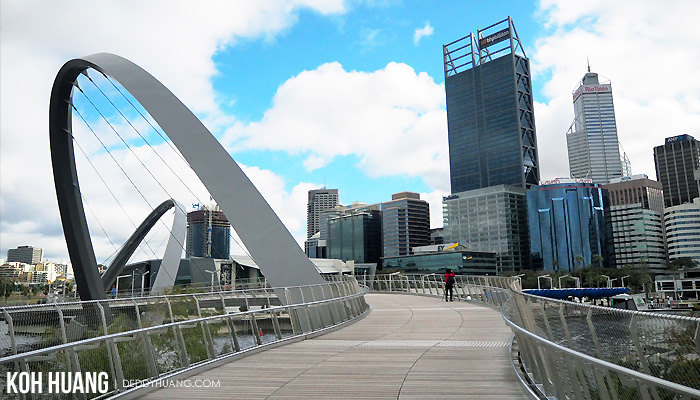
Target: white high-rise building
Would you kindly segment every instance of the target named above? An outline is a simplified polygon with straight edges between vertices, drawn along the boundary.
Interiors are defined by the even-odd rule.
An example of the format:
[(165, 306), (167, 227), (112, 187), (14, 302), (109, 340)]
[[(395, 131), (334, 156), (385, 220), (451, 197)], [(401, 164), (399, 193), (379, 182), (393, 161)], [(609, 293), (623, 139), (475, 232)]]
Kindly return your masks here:
[(606, 184), (613, 179), (631, 175), (631, 165), (626, 155), (620, 148), (617, 132), (611, 84), (608, 82), (600, 83), (598, 74), (590, 72), (590, 66), (588, 71), (572, 92), (575, 115), (575, 119), (567, 133), (567, 143), (569, 158), (570, 173), (572, 178), (581, 178), (592, 179), (593, 183)]

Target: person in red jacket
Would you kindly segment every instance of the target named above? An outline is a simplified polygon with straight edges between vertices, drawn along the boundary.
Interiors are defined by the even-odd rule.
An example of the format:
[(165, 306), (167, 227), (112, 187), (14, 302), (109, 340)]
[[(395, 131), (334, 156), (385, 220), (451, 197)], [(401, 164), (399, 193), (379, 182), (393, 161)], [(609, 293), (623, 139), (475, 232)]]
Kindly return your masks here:
[[(454, 301), (453, 298), (453, 290), (455, 282), (455, 274), (451, 269), (447, 269), (445, 275), (444, 273), (445, 287), (445, 300), (448, 301)], [(448, 294), (449, 292), (449, 296), (448, 298)]]

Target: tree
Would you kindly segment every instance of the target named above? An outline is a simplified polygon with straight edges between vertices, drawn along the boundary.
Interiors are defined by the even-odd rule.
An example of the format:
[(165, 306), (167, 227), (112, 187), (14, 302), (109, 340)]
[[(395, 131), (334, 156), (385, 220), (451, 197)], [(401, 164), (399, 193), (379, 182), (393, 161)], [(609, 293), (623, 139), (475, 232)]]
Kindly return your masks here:
[(670, 265), (672, 270), (682, 269), (689, 268), (693, 268), (697, 266), (697, 262), (696, 262), (690, 257), (681, 257), (670, 261)]
[(580, 255), (576, 255), (574, 260), (577, 265), (578, 263), (579, 268), (582, 268), (583, 264), (583, 261), (585, 261), (585, 259), (582, 255), (578, 254)]
[(5, 302), (7, 301), (7, 298), (9, 298), (11, 294), (14, 290), (14, 283), (11, 281), (3, 279), (1, 279), (0, 282), (0, 293), (1, 291)]
[(553, 269), (556, 271), (559, 271), (558, 267), (559, 265), (559, 261), (557, 259), (553, 259), (552, 262)]
[(592, 257), (593, 262), (595, 266), (599, 268), (602, 267), (602, 262), (603, 264), (604, 258), (599, 254), (594, 254)]

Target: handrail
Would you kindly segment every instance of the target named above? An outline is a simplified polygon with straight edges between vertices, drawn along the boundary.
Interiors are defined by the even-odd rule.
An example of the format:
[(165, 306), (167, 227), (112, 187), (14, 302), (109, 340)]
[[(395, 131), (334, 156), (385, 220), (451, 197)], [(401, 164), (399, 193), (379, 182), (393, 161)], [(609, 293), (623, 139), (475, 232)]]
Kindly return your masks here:
[[(18, 353), (13, 338), (12, 354), (0, 358), (0, 377), (6, 372), (19, 371), (23, 372), (61, 370), (77, 373), (88, 371), (107, 371), (109, 384), (108, 393), (92, 394), (86, 397), (120, 396), (132, 392), (145, 382), (154, 382), (240, 354), (291, 340), (296, 340), (350, 323), (365, 315), (370, 309), (363, 297), (370, 289), (359, 284), (351, 277), (343, 277), (326, 283), (283, 288), (288, 297), (281, 302), (302, 299), (288, 304), (271, 306), (270, 298), (276, 296), (271, 289), (236, 291), (233, 296), (240, 296), (239, 305), (247, 307), (231, 313), (227, 300), (231, 299), (231, 292), (193, 294), (111, 301), (115, 303), (128, 304), (134, 312), (117, 311), (111, 318), (117, 321), (124, 316), (131, 325), (122, 331), (112, 332), (105, 316), (109, 300), (82, 302), (77, 304), (99, 316), (90, 322), (98, 336), (68, 342), (65, 334), (66, 328), (58, 303), (50, 305), (57, 310), (63, 339), (62, 343)], [(178, 305), (185, 306), (184, 312), (196, 315), (193, 319), (174, 320), (173, 308)], [(142, 326), (143, 317), (154, 318), (153, 314), (160, 315), (160, 322), (152, 326)], [(0, 310), (13, 333), (13, 317), (5, 310)], [(224, 313), (212, 315), (202, 315), (202, 310), (217, 307)], [(20, 321), (24, 316), (15, 309), (10, 311)], [(49, 327), (52, 321), (44, 321), (44, 327)], [(305, 292), (311, 300), (303, 301)], [(149, 309), (149, 302), (157, 307)], [(255, 299), (262, 300), (251, 303)]]
[[(4, 357), (0, 357), (0, 364), (19, 360), (43, 354), (65, 350), (73, 347), (87, 345), (97, 342), (128, 336), (132, 336), (139, 333), (155, 331), (196, 323), (206, 322), (239, 316), (244, 316), (259, 313), (267, 313), (285, 310), (292, 307), (306, 307), (324, 304), (332, 302), (360, 297), (364, 296), (370, 289), (364, 286), (361, 292), (340, 297), (313, 301), (297, 304), (267, 307), (263, 309), (217, 315), (176, 322), (159, 325), (121, 332), (85, 339), (64, 344), (30, 351)], [(322, 286), (320, 285), (310, 285), (306, 286), (296, 286), (303, 287)]]
[[(597, 306), (541, 297), (520, 292), (517, 280), (512, 278), (480, 276), (459, 276), (454, 289), (456, 299), (479, 302), (499, 308), (506, 324), (513, 330), (524, 375), (515, 372), (542, 393), (542, 397), (586, 399), (590, 398), (617, 399), (624, 390), (631, 390), (642, 398), (673, 398), (671, 394), (661, 392), (670, 391), (683, 398), (700, 398), (700, 382), (692, 381), (693, 376), (683, 362), (698, 363), (697, 356), (700, 352), (700, 318)], [(418, 278), (379, 276), (373, 285), (373, 289), (424, 295), (444, 296), (444, 282), (432, 281), (419, 274)], [(664, 370), (658, 370), (662, 360), (671, 360)], [(387, 284), (400, 279), (404, 282), (403, 286)], [(426, 280), (431, 284), (430, 292), (426, 293)], [(631, 369), (636, 362), (638, 370)]]
[[(572, 356), (622, 374), (654, 384), (682, 395), (694, 396), (700, 399), (700, 390), (695, 389), (646, 374), (603, 360), (576, 351), (564, 346), (549, 341), (521, 327), (506, 317), (502, 308), (501, 314), (506, 324), (516, 333), (525, 335), (535, 340), (540, 344), (558, 351), (566, 353)], [(507, 302), (512, 300), (508, 298)]]

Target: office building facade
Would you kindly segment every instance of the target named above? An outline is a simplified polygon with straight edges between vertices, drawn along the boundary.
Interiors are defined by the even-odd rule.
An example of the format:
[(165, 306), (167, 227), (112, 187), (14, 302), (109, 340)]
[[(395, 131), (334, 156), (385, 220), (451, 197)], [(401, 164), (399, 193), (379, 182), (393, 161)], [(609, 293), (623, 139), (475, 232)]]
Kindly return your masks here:
[(654, 148), (654, 157), (657, 179), (663, 185), (665, 208), (686, 203), (692, 203), (695, 198), (700, 197), (700, 142), (688, 134), (665, 138), (665, 144)]
[(669, 207), (664, 210), (664, 223), (666, 235), (669, 262), (673, 263), (676, 259), (687, 257), (700, 264), (700, 198), (696, 198), (690, 203), (686, 203)]
[(321, 213), (335, 207), (339, 204), (339, 197), (337, 189), (328, 189), (325, 188), (321, 189), (309, 190), (308, 194), (307, 211), (307, 238), (311, 238), (315, 233), (319, 232), (320, 226), (319, 218)]
[(666, 256), (663, 223), (663, 191), (661, 183), (648, 179), (647, 175), (636, 175), (631, 177), (618, 178), (603, 187), (608, 190), (610, 202), (610, 211), (615, 259), (615, 265), (619, 268), (627, 266), (635, 268), (648, 268), (654, 272), (662, 272), (666, 267)]
[(503, 271), (514, 271), (529, 267), (529, 255), (527, 217), (526, 190), (520, 187), (501, 185), (452, 194), (443, 198), (443, 235), (445, 243), (458, 243), (470, 251), (491, 252), (496, 253), (499, 273)]
[(591, 179), (594, 183), (606, 184), (615, 179), (630, 175), (631, 166), (628, 158), (620, 148), (617, 131), (611, 83), (607, 82), (600, 82), (598, 74), (590, 71), (590, 67), (587, 72), (572, 93), (574, 107), (575, 119), (566, 136), (569, 159), (570, 174), (572, 178), (585, 179)]
[(355, 263), (374, 263), (381, 266), (382, 247), (381, 234), (381, 214), (379, 210), (365, 210), (329, 219), (328, 224), (327, 254), (329, 258), (345, 261), (354, 260)]
[[(471, 275), (489, 275), (493, 276), (497, 274), (497, 257), (495, 252), (482, 252), (466, 250), (461, 245), (459, 249), (427, 251), (416, 250), (412, 255), (393, 257), (384, 257), (382, 260), (383, 269), (390, 270), (395, 270), (410, 274), (429, 274), (434, 273), (441, 274), (445, 273), (446, 269), (452, 269), (456, 274)], [(438, 247), (436, 246), (422, 246), (425, 247)]]
[(35, 265), (41, 262), (43, 251), (41, 248), (37, 248), (30, 246), (20, 246), (13, 249), (9, 249), (7, 253), (7, 262), (18, 262), (33, 265)]
[(518, 186), (524, 188), (539, 184), (539, 169), (529, 60), (525, 54), (511, 19), (507, 19), (478, 32), (476, 37), (472, 34), (443, 46), (448, 127), (451, 190), (452, 194), (498, 185)]
[(186, 257), (200, 257), (207, 258), (226, 259), (230, 258), (230, 241), (231, 235), (229, 222), (221, 210), (217, 207), (200, 207), (200, 210), (187, 213)]
[(383, 252), (384, 257), (392, 257), (409, 255), (413, 247), (430, 245), (430, 221), (429, 202), (420, 199), (419, 193), (407, 192), (402, 192), (392, 195), (392, 201), (381, 203), (382, 222)]
[(612, 231), (608, 193), (599, 185), (591, 183), (582, 183), (570, 180), (554, 184), (534, 186), (527, 193), (527, 201), (531, 256), (533, 269), (558, 272), (568, 272), (591, 265), (609, 267), (613, 256)]

